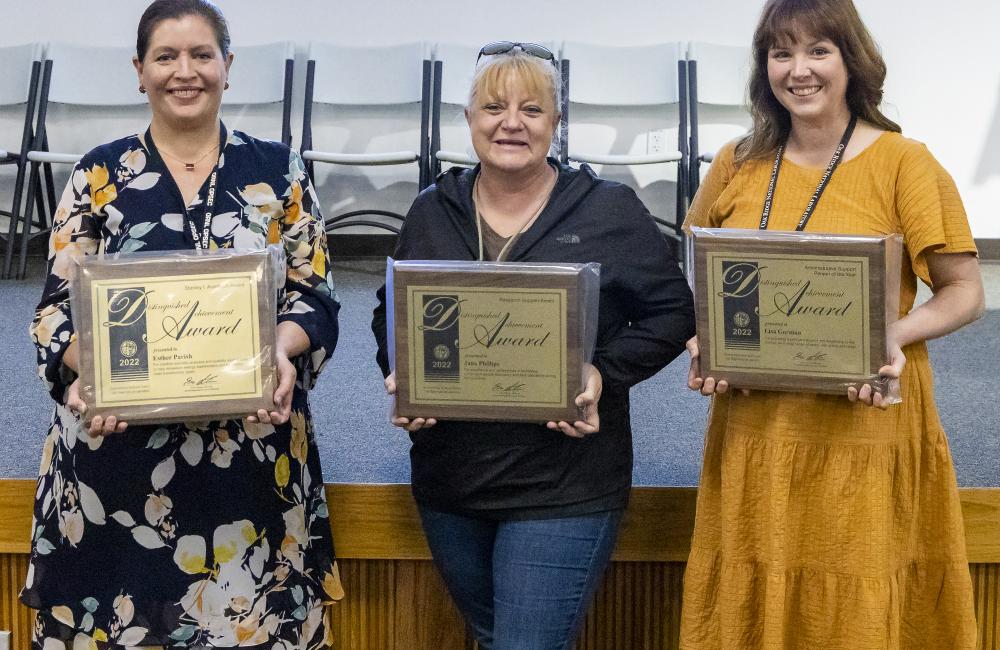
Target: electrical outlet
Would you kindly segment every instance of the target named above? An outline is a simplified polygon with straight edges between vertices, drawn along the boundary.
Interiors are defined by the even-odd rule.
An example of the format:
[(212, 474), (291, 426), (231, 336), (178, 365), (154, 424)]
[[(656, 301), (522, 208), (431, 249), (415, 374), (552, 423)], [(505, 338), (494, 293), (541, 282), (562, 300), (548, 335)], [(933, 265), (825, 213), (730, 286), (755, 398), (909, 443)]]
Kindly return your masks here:
[(664, 131), (650, 131), (647, 135), (647, 153), (651, 154), (662, 153), (666, 150), (666, 135)]
[(10, 650), (11, 632), (9, 631), (0, 631), (0, 650)]

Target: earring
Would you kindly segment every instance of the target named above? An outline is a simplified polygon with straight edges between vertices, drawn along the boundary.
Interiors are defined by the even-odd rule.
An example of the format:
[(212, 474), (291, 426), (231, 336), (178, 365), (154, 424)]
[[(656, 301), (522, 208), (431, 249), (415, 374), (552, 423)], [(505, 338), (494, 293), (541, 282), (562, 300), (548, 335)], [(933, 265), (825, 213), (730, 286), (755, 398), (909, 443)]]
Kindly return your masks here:
[(224, 90), (226, 90), (230, 88), (230, 85), (228, 81), (227, 80), (224, 84)]
[(146, 94), (147, 92), (146, 88), (144, 86), (140, 85), (138, 91), (142, 94)]

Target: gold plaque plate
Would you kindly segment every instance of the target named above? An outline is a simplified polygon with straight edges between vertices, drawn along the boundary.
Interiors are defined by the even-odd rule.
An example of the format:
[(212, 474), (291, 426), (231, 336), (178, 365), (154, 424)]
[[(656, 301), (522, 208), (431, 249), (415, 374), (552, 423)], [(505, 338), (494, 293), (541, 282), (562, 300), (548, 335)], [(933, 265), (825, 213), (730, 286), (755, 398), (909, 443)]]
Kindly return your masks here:
[(582, 366), (592, 352), (593, 342), (587, 342), (587, 327), (596, 327), (596, 303), (588, 305), (587, 296), (596, 301), (596, 265), (524, 265), (501, 263), (396, 262), (391, 273), (393, 312), (391, 319), (395, 342), (395, 368), (397, 383), (397, 414), (407, 417), (432, 417), (442, 419), (514, 421), (575, 421), (581, 416), (574, 402), (581, 389)]
[(902, 240), (899, 235), (876, 237), (730, 229), (694, 229), (695, 293), (701, 376), (722, 379), (739, 388), (844, 394), (848, 386), (869, 383), (884, 395), (888, 383), (878, 377), (878, 371), (887, 361), (887, 328), (898, 316)]
[(214, 420), (244, 417), (262, 409), (274, 409), (273, 394), (276, 385), (274, 354), (276, 323), (275, 252), (262, 251), (254, 253), (186, 253), (123, 256), (118, 259), (87, 257), (80, 260), (72, 291), (72, 306), (80, 348), (81, 396), (88, 405), (88, 416), (112, 416), (130, 423)]

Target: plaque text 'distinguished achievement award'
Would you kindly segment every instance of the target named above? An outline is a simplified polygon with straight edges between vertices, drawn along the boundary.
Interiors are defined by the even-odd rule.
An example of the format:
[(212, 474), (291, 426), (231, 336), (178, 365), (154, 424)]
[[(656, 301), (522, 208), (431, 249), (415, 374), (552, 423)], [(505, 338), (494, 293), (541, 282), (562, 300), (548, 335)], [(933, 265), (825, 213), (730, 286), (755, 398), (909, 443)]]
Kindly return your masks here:
[(596, 313), (599, 290), (599, 265), (474, 262), (390, 261), (387, 270), (388, 322), (390, 346), (397, 382), (397, 414), (406, 417), (431, 417), (445, 419), (515, 421), (575, 421), (581, 416), (574, 400), (581, 390), (583, 364), (590, 359), (596, 335)]
[(887, 361), (887, 327), (897, 319), (902, 242), (900, 235), (877, 237), (731, 229), (693, 229), (695, 290), (701, 376), (727, 380), (737, 388), (846, 394), (847, 386), (868, 384), (885, 395), (889, 385), (877, 372)]
[(81, 396), (88, 406), (87, 417), (111, 415), (130, 423), (212, 420), (244, 417), (262, 408), (272, 410), (275, 385), (274, 347), (276, 328), (276, 283), (284, 274), (284, 259), (280, 248), (248, 253), (188, 251), (128, 255), (113, 259), (89, 256), (80, 259), (71, 287), (72, 312), (80, 346)]

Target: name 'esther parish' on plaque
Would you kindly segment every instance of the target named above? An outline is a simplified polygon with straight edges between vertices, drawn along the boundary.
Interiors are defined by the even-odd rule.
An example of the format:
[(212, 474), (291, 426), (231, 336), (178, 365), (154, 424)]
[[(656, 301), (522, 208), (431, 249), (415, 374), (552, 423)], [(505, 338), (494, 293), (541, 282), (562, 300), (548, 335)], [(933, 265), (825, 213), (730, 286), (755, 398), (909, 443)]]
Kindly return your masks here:
[(259, 251), (237, 252), (229, 250), (139, 253), (117, 256), (84, 256), (76, 260), (70, 286), (72, 313), (80, 347), (81, 397), (88, 406), (87, 416), (112, 416), (130, 423), (220, 420), (245, 417), (261, 409), (272, 410), (276, 378), (274, 354), (278, 289), (284, 284), (285, 260), (280, 246)]

